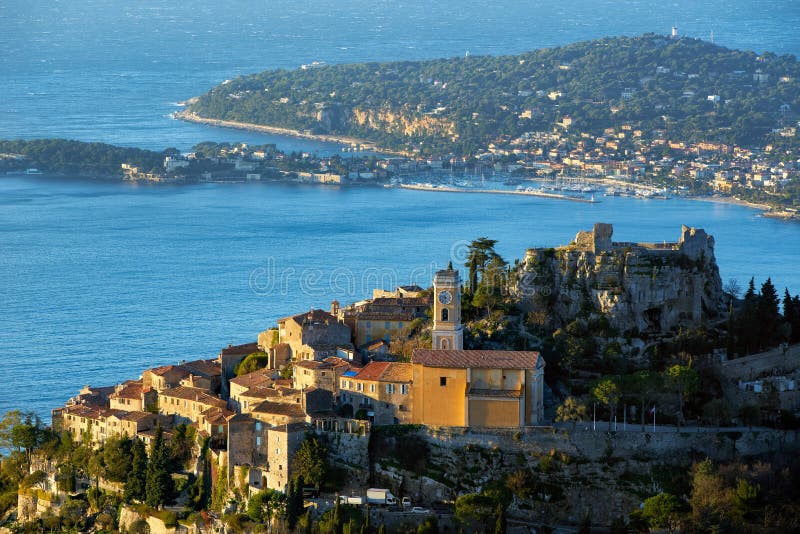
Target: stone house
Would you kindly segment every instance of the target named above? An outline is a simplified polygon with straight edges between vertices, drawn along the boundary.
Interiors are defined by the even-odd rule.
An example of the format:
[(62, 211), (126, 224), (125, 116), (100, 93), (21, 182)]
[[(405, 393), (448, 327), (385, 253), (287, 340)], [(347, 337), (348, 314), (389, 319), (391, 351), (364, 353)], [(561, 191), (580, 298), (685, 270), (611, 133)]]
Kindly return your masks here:
[(350, 362), (338, 357), (328, 357), (321, 361), (315, 361), (307, 360), (299, 361), (294, 364), (292, 381), (294, 389), (301, 390), (311, 387), (315, 387), (329, 391), (335, 395), (338, 390), (338, 385), (339, 379), (344, 372), (355, 368)]
[(478, 427), (521, 427), (539, 424), (543, 417), (543, 378), (545, 361), (536, 351), (441, 350), (417, 349), (412, 356), (413, 400), (412, 423), (433, 426)]
[(260, 403), (252, 408), (249, 415), (255, 419), (271, 426), (278, 426), (293, 423), (306, 422), (306, 414), (301, 403), (302, 402), (292, 403), (275, 402), (267, 400)]
[(132, 380), (116, 386), (113, 393), (108, 396), (110, 408), (128, 411), (147, 411), (157, 405), (157, 392), (151, 388), (144, 388), (142, 380)]
[(338, 320), (338, 318), (323, 310), (313, 309), (308, 312), (284, 318), (278, 320), (278, 342), (287, 344), (291, 352), (290, 357), (292, 361), (307, 360), (319, 360), (336, 355), (336, 347), (341, 346), (350, 346), (351, 336), (350, 328)]
[(53, 427), (58, 431), (68, 431), (76, 441), (80, 441), (86, 435), (93, 444), (103, 444), (109, 437), (126, 435), (130, 437), (138, 436), (142, 432), (155, 428), (158, 419), (156, 415), (148, 412), (115, 410), (94, 406), (75, 404), (58, 409), (53, 411)]
[(182, 386), (178, 386), (160, 392), (158, 406), (161, 414), (174, 416), (177, 422), (190, 422), (200, 425), (203, 420), (203, 412), (211, 408), (215, 408), (227, 411), (227, 402), (211, 394), (204, 390)]
[(340, 378), (338, 401), (340, 407), (347, 405), (351, 406), (354, 414), (363, 409), (369, 421), (377, 425), (400, 424), (411, 422), (412, 398), (412, 368), (411, 364), (394, 362), (371, 362), (355, 374), (347, 373)]

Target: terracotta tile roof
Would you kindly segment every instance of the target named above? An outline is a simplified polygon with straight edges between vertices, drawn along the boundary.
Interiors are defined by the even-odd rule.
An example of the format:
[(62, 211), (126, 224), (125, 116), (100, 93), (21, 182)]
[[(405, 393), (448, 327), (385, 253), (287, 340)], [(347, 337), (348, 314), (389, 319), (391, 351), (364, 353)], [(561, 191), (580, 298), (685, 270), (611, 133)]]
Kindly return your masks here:
[[(122, 384), (117, 391), (116, 391), (109, 396), (111, 398), (119, 398), (140, 400), (144, 391), (143, 385), (141, 379), (136, 381), (129, 381)], [(148, 387), (146, 391), (151, 390)]]
[(223, 348), (220, 353), (220, 356), (237, 355), (246, 355), (255, 352), (260, 351), (256, 342), (249, 343), (240, 345), (230, 345), (226, 348)]
[(223, 408), (227, 405), (225, 401), (210, 394), (203, 390), (195, 388), (180, 386), (181, 387), (170, 388), (163, 391), (158, 395), (165, 397), (181, 399), (194, 401), (203, 404)]
[(411, 382), (412, 376), (412, 371), (411, 364), (394, 362), (369, 362), (354, 378), (358, 380), (390, 382)]
[(260, 369), (237, 377), (230, 380), (230, 383), (243, 387), (250, 388), (262, 385), (270, 385), (274, 382), (272, 375), (275, 371), (267, 369)]
[(521, 389), (513, 390), (505, 390), (483, 389), (471, 388), (468, 393), (468, 396), (486, 397), (505, 398), (518, 398), (522, 396), (522, 392)]
[(118, 419), (123, 420), (136, 421), (136, 422), (144, 420), (151, 419), (155, 420), (155, 415), (151, 413), (147, 412), (137, 411), (132, 411), (130, 412), (124, 412), (121, 414), (114, 414)]
[(303, 325), (315, 323), (326, 323), (330, 322), (337, 323), (338, 319), (325, 310), (317, 309), (313, 309), (306, 312), (279, 319), (277, 322), (280, 323), (292, 320), (298, 324)]
[(491, 368), (514, 369), (533, 369), (544, 366), (544, 360), (537, 351), (504, 351), (482, 350), (446, 350), (416, 349), (413, 354), (412, 363), (419, 364), (429, 367), (450, 368)]
[(387, 312), (381, 311), (364, 311), (357, 314), (357, 318), (360, 320), (368, 320), (396, 322), (399, 321), (410, 321), (414, 319), (414, 314), (411, 312), (406, 312), (398, 310), (396, 311)]
[(370, 362), (354, 377), (359, 380), (377, 381), (389, 365), (389, 362)]
[(386, 369), (381, 377), (381, 381), (392, 382), (412, 382), (412, 365), (408, 363), (392, 362), (387, 369)]
[(202, 412), (201, 413), (207, 422), (211, 424), (224, 424), (231, 418), (236, 414), (233, 412), (223, 408), (212, 407)]
[(276, 379), (275, 381), (275, 385), (276, 387), (280, 387), (291, 388), (292, 386), (292, 380), (290, 379)]
[(182, 363), (180, 366), (188, 371), (192, 374), (207, 377), (221, 376), (221, 367), (219, 363), (216, 359), (210, 359), (208, 360), (199, 360)]
[(273, 415), (283, 415), (293, 417), (305, 417), (305, 413), (299, 403), (280, 403), (268, 401), (264, 401), (255, 407), (252, 411), (255, 413), (261, 413)]
[(163, 376), (169, 373), (174, 373), (181, 376), (181, 377), (185, 377), (189, 375), (189, 371), (179, 366), (173, 365), (166, 365), (146, 370), (145, 372), (149, 372), (155, 375), (159, 376)]

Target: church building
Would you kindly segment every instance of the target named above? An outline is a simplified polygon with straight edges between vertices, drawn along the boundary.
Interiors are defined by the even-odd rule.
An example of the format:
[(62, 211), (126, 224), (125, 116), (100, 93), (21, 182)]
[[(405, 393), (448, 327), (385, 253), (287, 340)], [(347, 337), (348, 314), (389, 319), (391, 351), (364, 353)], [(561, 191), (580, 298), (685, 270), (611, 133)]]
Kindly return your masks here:
[(412, 359), (412, 392), (413, 396), (412, 423), (434, 426), (481, 427), (508, 428), (541, 424), (543, 416), (544, 359), (535, 351), (463, 350), (463, 326), (461, 322), (461, 299), (459, 273), (451, 268), (434, 273), (434, 321), (432, 335), (432, 349), (415, 349)]

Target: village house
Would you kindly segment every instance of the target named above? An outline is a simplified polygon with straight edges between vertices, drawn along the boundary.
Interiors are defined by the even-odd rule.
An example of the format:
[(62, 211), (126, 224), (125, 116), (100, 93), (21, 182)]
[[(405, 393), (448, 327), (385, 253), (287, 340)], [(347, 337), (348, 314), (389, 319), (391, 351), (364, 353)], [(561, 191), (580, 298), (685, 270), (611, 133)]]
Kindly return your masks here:
[(338, 346), (350, 347), (351, 335), (350, 328), (339, 321), (337, 317), (323, 310), (313, 309), (307, 312), (284, 318), (278, 320), (278, 343), (286, 343), (291, 351), (290, 355), (291, 361), (308, 360), (321, 360), (330, 356), (335, 356)]
[(521, 427), (539, 424), (543, 417), (543, 385), (544, 361), (538, 352), (522, 351), (464, 350), (439, 350), (419, 349), (414, 351), (412, 359), (412, 384), (413, 406), (411, 423), (433, 426), (479, 427)]
[(335, 395), (338, 390), (339, 377), (345, 372), (355, 368), (350, 362), (338, 357), (330, 357), (320, 361), (312, 361), (308, 360), (296, 362), (293, 368), (293, 388), (297, 390), (305, 390), (306, 388), (315, 387), (329, 391)]
[(131, 380), (115, 386), (113, 393), (108, 396), (110, 408), (128, 411), (149, 411), (157, 406), (158, 394), (153, 388), (145, 388), (142, 380)]
[(370, 422), (378, 425), (401, 424), (410, 422), (412, 401), (411, 392), (412, 369), (411, 364), (394, 362), (371, 362), (355, 374), (345, 373), (340, 379), (338, 401), (339, 407), (350, 406), (355, 414), (361, 411)]
[(208, 410), (214, 408), (233, 414), (227, 408), (227, 402), (211, 394), (204, 390), (183, 386), (179, 386), (159, 392), (158, 408), (161, 414), (174, 416), (176, 422), (194, 423), (200, 426), (205, 422), (204, 413)]
[(72, 435), (74, 440), (79, 441), (86, 437), (94, 444), (99, 445), (105, 442), (109, 437), (120, 436), (134, 437), (145, 431), (154, 428), (158, 420), (156, 415), (148, 412), (115, 410), (101, 407), (78, 404), (53, 410), (53, 427), (58, 431), (67, 431)]

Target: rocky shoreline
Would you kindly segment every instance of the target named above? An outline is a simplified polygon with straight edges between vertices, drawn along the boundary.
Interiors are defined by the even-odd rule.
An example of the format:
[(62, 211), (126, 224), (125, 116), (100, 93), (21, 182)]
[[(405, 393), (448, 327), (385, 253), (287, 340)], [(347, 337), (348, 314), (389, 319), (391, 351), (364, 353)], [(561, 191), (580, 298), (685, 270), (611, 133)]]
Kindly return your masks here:
[[(366, 150), (378, 153), (394, 155), (404, 155), (403, 153), (384, 149), (377, 147), (369, 141), (355, 137), (323, 134), (317, 134), (284, 128), (257, 124), (208, 118), (202, 117), (191, 111), (186, 109), (172, 113), (172, 117), (177, 120), (219, 127), (230, 128), (279, 135), (288, 136), (352, 146), (360, 146), (362, 150)], [(191, 100), (180, 104), (185, 105), (192, 102)]]

